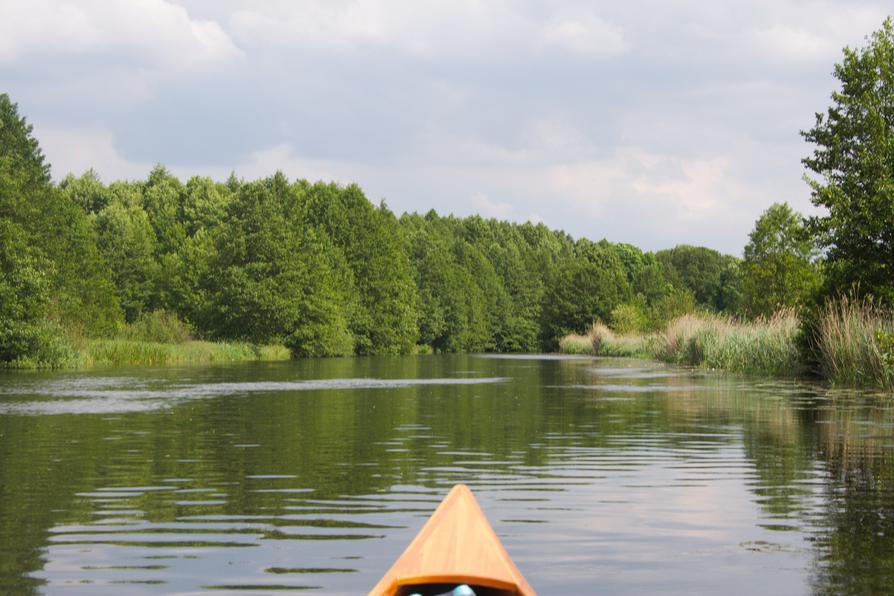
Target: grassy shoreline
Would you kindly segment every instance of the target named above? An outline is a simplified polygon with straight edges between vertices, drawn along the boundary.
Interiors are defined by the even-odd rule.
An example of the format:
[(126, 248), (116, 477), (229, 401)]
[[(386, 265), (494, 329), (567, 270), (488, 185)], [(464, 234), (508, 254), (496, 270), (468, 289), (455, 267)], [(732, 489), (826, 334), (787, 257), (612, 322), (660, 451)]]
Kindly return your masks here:
[(596, 322), (586, 334), (564, 336), (558, 347), (562, 353), (650, 358), (672, 363), (734, 372), (784, 377), (797, 377), (814, 372), (835, 385), (877, 387), (894, 390), (894, 313), (877, 307), (872, 302), (855, 300), (846, 297), (829, 301), (807, 325), (793, 310), (784, 310), (769, 318), (745, 322), (714, 314), (687, 314), (672, 320), (664, 330), (655, 333), (618, 335), (602, 323)]
[(62, 369), (75, 370), (105, 367), (196, 365), (229, 362), (289, 360), (292, 356), (287, 347), (275, 345), (256, 345), (238, 342), (232, 343), (188, 340), (183, 342), (170, 343), (116, 338), (112, 339), (89, 339), (78, 342), (76, 346), (67, 346), (65, 354), (50, 361), (43, 361), (31, 359), (22, 359), (3, 364), (2, 369), (11, 370)]

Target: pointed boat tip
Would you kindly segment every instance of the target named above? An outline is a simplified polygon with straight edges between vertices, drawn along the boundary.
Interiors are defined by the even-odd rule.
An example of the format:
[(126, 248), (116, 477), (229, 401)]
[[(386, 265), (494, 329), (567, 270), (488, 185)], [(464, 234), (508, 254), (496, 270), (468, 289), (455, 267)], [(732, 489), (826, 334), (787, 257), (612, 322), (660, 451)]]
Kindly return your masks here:
[(535, 596), (534, 592), (501, 543), (468, 485), (459, 483), (453, 486), (406, 549), (370, 593), (370, 596), (392, 596), (403, 593), (408, 586), (467, 583), (494, 589), (495, 593), (518, 596)]

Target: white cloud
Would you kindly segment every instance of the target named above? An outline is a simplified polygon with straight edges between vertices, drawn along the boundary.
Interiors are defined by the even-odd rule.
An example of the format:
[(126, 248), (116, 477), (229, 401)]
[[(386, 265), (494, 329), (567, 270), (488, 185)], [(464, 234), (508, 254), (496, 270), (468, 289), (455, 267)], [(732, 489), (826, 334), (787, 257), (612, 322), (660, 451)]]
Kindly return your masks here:
[(629, 47), (620, 27), (590, 13), (561, 13), (547, 20), (523, 12), (519, 4), (504, 0), (300, 0), (287, 2), (276, 1), (259, 8), (253, 5), (233, 11), (229, 19), (229, 28), (242, 43), (340, 51), (355, 51), (370, 47), (385, 48), (405, 54), (429, 58), (447, 56), (473, 58), (478, 61), (488, 61), (497, 56), (512, 58), (536, 52), (540, 46), (552, 47), (593, 57), (613, 56), (624, 51)]
[(0, 2), (0, 63), (9, 63), (30, 55), (71, 57), (81, 55), (93, 55), (129, 62), (134, 66), (186, 69), (226, 62), (241, 54), (230, 38), (215, 21), (192, 19), (184, 7), (165, 0), (82, 0), (76, 1), (30, 0), (26, 2)]
[(520, 35), (520, 30), (529, 26), (507, 0), (301, 0), (269, 2), (261, 9), (254, 5), (233, 12), (229, 20), (229, 29), (244, 43), (338, 50), (355, 50), (370, 46), (386, 47), (407, 54), (425, 56), (474, 52), (483, 45), (499, 46), (499, 42)]
[(724, 157), (684, 158), (627, 147), (605, 159), (574, 162), (553, 167), (547, 171), (547, 177), (555, 192), (577, 212), (589, 218), (601, 219), (622, 214), (626, 224), (648, 228), (673, 227), (695, 231), (700, 226), (746, 218), (753, 204), (767, 199), (749, 188), (733, 170), (729, 159)]
[(52, 168), (53, 177), (60, 179), (70, 173), (78, 175), (92, 168), (98, 172), (104, 181), (108, 182), (119, 179), (143, 179), (149, 172), (154, 164), (132, 162), (121, 154), (115, 144), (114, 137), (110, 131), (100, 128), (72, 128), (35, 126), (35, 132), (44, 153)]
[(579, 15), (558, 15), (546, 23), (544, 29), (544, 39), (547, 44), (554, 45), (569, 51), (590, 56), (600, 57), (611, 56), (622, 53), (628, 49), (628, 44), (621, 28), (591, 14)]
[(510, 218), (514, 211), (514, 207), (511, 203), (505, 202), (495, 201), (489, 198), (486, 194), (479, 192), (472, 197), (472, 203), (474, 211), (485, 217), (491, 217), (501, 219), (506, 219)]
[(779, 60), (800, 62), (828, 58), (840, 50), (840, 45), (828, 37), (799, 28), (776, 25), (766, 28), (756, 30), (751, 33), (751, 39), (755, 46), (768, 57)]
[(840, 59), (842, 49), (845, 45), (854, 46), (862, 45), (865, 36), (880, 26), (886, 15), (885, 11), (877, 7), (862, 5), (858, 3), (801, 2), (787, 3), (783, 2), (771, 6), (764, 18), (746, 32), (746, 41), (765, 59), (778, 62), (801, 63), (831, 63)]

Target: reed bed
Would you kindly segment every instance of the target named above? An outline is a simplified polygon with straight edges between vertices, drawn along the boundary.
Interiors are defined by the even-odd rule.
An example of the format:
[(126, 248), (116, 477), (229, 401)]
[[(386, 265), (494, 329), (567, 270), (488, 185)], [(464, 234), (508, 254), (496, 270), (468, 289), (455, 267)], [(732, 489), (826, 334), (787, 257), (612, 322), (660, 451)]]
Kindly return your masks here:
[(658, 337), (655, 333), (646, 335), (640, 334), (616, 334), (606, 325), (598, 321), (594, 323), (585, 335), (570, 334), (560, 339), (559, 348), (561, 352), (572, 354), (585, 354), (616, 357), (628, 357), (651, 358), (655, 357)]
[(672, 321), (660, 338), (656, 357), (664, 361), (736, 372), (755, 373), (779, 376), (793, 376), (804, 372), (799, 346), (800, 319), (792, 310), (783, 310), (769, 318), (761, 318), (748, 322), (740, 322), (729, 317), (707, 314), (682, 316)]
[(217, 343), (201, 341), (187, 341), (183, 343), (175, 344), (118, 339), (96, 339), (86, 340), (81, 350), (81, 367), (102, 366), (162, 366), (262, 360), (285, 360), (291, 357), (289, 350), (283, 346), (258, 346), (246, 343)]
[(787, 376), (796, 375), (803, 371), (798, 346), (799, 320), (794, 312), (785, 310), (768, 319), (760, 319), (750, 322), (740, 322), (728, 317), (710, 314), (689, 314), (674, 319), (662, 333), (617, 335), (602, 323), (594, 323), (586, 335), (570, 335), (560, 340), (560, 350), (570, 353), (588, 353), (605, 356), (654, 358), (673, 363), (740, 372)]
[(846, 296), (826, 302), (813, 329), (817, 355), (823, 376), (836, 384), (866, 386), (880, 386), (890, 389), (894, 388), (894, 312), (881, 308), (870, 300), (862, 300)]

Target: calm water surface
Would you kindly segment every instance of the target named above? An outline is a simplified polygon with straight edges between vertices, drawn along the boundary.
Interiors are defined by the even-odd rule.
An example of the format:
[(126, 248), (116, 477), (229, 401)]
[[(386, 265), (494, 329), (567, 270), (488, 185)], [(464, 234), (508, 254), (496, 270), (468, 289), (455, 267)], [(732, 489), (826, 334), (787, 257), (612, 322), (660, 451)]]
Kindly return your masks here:
[(540, 594), (761, 594), (890, 593), (894, 584), (894, 410), (889, 399), (863, 394), (841, 394), (797, 383), (746, 379), (636, 361), (550, 357), (490, 357), (465, 355), (323, 360), (194, 368), (75, 373), (0, 375), (0, 592), (15, 594), (281, 593), (363, 594), (380, 578), (454, 482), (469, 483), (517, 564)]

